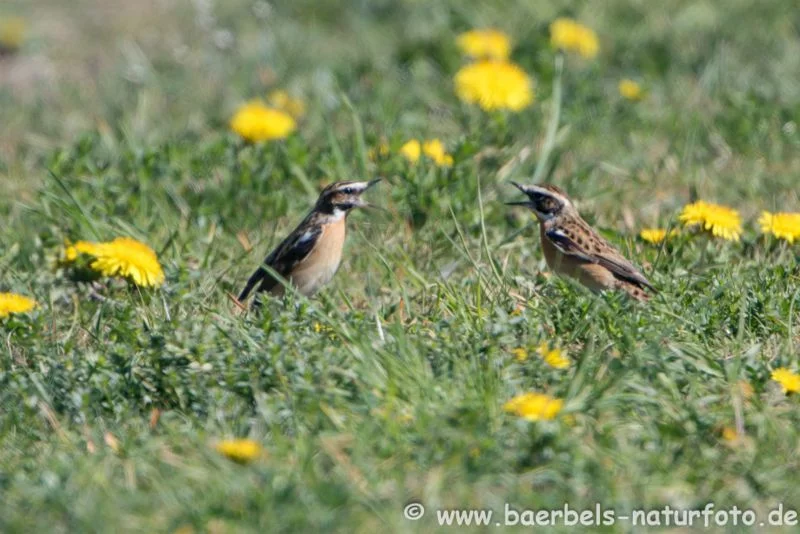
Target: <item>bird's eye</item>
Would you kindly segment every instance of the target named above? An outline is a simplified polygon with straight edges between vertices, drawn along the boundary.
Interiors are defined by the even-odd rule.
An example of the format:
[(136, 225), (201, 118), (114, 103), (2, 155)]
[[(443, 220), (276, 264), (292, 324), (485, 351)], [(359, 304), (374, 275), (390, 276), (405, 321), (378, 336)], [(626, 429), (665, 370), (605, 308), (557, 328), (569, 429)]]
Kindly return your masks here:
[(353, 188), (349, 187), (340, 190), (341, 193), (348, 194), (352, 194), (355, 192)]
[(553, 198), (541, 195), (534, 200), (540, 210), (544, 212), (550, 212), (556, 210), (558, 206), (557, 202)]

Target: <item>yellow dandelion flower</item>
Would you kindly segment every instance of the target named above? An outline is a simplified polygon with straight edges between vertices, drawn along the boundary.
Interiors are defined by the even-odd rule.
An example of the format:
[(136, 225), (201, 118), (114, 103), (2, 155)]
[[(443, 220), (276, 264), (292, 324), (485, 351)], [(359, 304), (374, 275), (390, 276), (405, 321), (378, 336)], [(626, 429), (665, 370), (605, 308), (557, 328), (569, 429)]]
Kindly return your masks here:
[(315, 322), (313, 326), (315, 333), (320, 333), (335, 334), (334, 329), (330, 325), (319, 323), (321, 322)]
[(421, 155), (424, 155), (434, 161), (437, 166), (451, 166), (453, 163), (453, 158), (445, 150), (443, 143), (438, 139), (426, 140), (421, 143), (417, 140), (413, 139), (408, 141), (401, 147), (399, 151), (409, 162), (414, 163), (418, 162)]
[(413, 139), (408, 141), (401, 147), (399, 151), (408, 161), (412, 163), (416, 163), (419, 159), (421, 155), (421, 143), (417, 140)]
[(510, 352), (514, 357), (517, 362), (525, 362), (528, 358), (528, 350), (523, 347), (517, 347)]
[(790, 243), (794, 243), (795, 239), (800, 240), (800, 213), (772, 213), (763, 211), (758, 221), (763, 233), (767, 234), (771, 234), (778, 239), (782, 239)]
[(250, 439), (233, 439), (229, 440), (224, 440), (218, 443), (215, 448), (219, 453), (236, 462), (244, 464), (253, 461), (263, 454), (263, 449), (259, 443)]
[(543, 343), (538, 347), (537, 352), (547, 365), (556, 369), (567, 369), (570, 365), (570, 360), (566, 357), (561, 349), (557, 348), (551, 349), (547, 343)]
[(0, 293), (0, 318), (5, 318), (12, 314), (26, 313), (32, 311), (37, 305), (36, 301), (25, 296), (13, 293)]
[(284, 90), (275, 90), (270, 92), (267, 98), (268, 103), (273, 107), (289, 114), (296, 119), (302, 118), (305, 114), (305, 104), (302, 99), (292, 96)]
[(620, 95), (627, 100), (636, 101), (641, 100), (643, 96), (643, 91), (639, 83), (633, 80), (627, 79), (621, 79), (618, 85), (618, 90)]
[(433, 139), (422, 142), (422, 153), (431, 159), (439, 166), (453, 166), (453, 159), (451, 155), (447, 153), (443, 144), (439, 139)]
[(531, 421), (550, 420), (554, 419), (562, 409), (563, 401), (549, 396), (545, 394), (535, 393), (527, 393), (516, 396), (504, 404), (503, 409), (508, 412)]
[(673, 237), (679, 234), (678, 229), (671, 229), (668, 234), (667, 229), (653, 228), (649, 228), (640, 231), (639, 237), (645, 241), (654, 244), (659, 244), (669, 237)]
[(721, 432), (721, 436), (724, 441), (729, 443), (733, 443), (739, 440), (739, 435), (736, 429), (728, 426), (724, 426)]
[(663, 242), (667, 235), (667, 231), (664, 229), (645, 229), (640, 232), (640, 237), (644, 240), (648, 242), (656, 244)]
[(0, 20), (0, 51), (13, 51), (19, 49), (25, 39), (26, 24), (25, 19), (18, 17), (9, 17)]
[(238, 109), (230, 122), (230, 126), (233, 131), (249, 142), (267, 141), (285, 138), (296, 129), (296, 123), (292, 116), (286, 112), (267, 106), (262, 101), (251, 101)]
[(597, 54), (599, 50), (599, 42), (596, 33), (590, 28), (579, 23), (572, 19), (566, 18), (558, 18), (550, 25), (551, 43), (554, 47), (569, 52), (575, 52), (585, 58), (590, 59), (594, 58)]
[(777, 382), (783, 387), (784, 393), (800, 393), (800, 375), (786, 368), (779, 368), (774, 370), (771, 375), (772, 379)]
[(511, 48), (511, 41), (508, 35), (496, 29), (483, 29), (481, 30), (473, 30), (460, 34), (457, 39), (457, 44), (460, 49), (465, 55), (478, 59), (487, 59), (506, 60), (510, 56)]
[(118, 276), (131, 279), (136, 285), (144, 287), (153, 287), (162, 285), (165, 279), (162, 268), (154, 251), (145, 244), (128, 237), (119, 237), (110, 242), (95, 244), (95, 249), (90, 253), (96, 258), (89, 266), (105, 276)]
[(701, 226), (704, 230), (709, 231), (715, 236), (728, 240), (735, 241), (739, 241), (742, 231), (742, 227), (739, 213), (735, 210), (726, 206), (719, 205), (702, 201), (697, 202), (684, 206), (679, 218), (686, 226)]
[(501, 61), (482, 61), (462, 67), (455, 75), (455, 90), (459, 99), (470, 104), (477, 104), (486, 111), (505, 109), (513, 111), (520, 111), (532, 103), (534, 99), (533, 87), (530, 79), (522, 69), (514, 63)]
[(372, 161), (376, 161), (380, 159), (386, 158), (390, 154), (390, 150), (389, 145), (385, 141), (381, 141), (377, 146), (371, 148), (368, 153), (368, 158)]
[(80, 241), (67, 246), (64, 253), (64, 258), (66, 262), (72, 262), (76, 260), (80, 254), (84, 254), (92, 256), (97, 256), (97, 251), (100, 244), (84, 241)]

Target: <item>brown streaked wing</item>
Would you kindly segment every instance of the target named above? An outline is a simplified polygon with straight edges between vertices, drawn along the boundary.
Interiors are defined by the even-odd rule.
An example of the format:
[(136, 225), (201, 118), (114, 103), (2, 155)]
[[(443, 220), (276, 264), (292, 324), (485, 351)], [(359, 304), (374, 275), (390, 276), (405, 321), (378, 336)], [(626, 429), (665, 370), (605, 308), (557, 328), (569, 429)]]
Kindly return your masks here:
[[(621, 278), (655, 291), (655, 289), (636, 267), (618, 253), (614, 247), (587, 225), (567, 224), (561, 228), (555, 227), (545, 232), (549, 239), (564, 253), (588, 262), (599, 264)], [(585, 235), (586, 239), (577, 238), (581, 233)]]

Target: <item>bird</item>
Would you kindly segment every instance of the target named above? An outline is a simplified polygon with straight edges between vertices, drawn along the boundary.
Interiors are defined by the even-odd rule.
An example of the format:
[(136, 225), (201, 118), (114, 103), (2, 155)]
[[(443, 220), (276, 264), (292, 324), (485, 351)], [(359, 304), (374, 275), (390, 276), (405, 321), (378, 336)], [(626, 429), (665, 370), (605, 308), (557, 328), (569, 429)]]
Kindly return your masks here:
[(562, 189), (552, 184), (526, 185), (510, 182), (527, 196), (527, 200), (506, 203), (527, 207), (532, 210), (539, 222), (542, 248), (548, 267), (558, 274), (574, 278), (594, 292), (609, 290), (621, 290), (640, 302), (650, 299), (649, 291), (658, 292), (644, 275), (612, 245), (595, 231), (579, 214), (573, 203)]
[[(321, 193), (314, 207), (297, 227), (270, 253), (250, 277), (238, 297), (238, 302), (243, 303), (255, 288), (256, 293), (267, 292), (275, 296), (283, 296), (286, 283), (294, 287), (297, 292), (307, 297), (313, 296), (333, 278), (341, 262), (346, 232), (345, 223), (348, 213), (356, 207), (373, 207), (361, 198), (361, 194), (382, 180), (378, 178), (368, 181), (340, 181), (327, 186)], [(285, 279), (283, 284), (275, 275)]]

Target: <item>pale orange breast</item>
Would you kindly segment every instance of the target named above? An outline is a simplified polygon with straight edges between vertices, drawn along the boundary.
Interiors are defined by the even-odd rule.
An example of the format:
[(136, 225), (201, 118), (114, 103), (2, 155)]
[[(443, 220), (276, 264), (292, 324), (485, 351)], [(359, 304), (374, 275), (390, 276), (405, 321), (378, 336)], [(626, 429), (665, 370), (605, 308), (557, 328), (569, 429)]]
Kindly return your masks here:
[(559, 264), (561, 264), (560, 257), (563, 256), (545, 235), (545, 229), (544, 224), (540, 224), (540, 240), (544, 256), (548, 266), (551, 270), (558, 271)]
[(307, 296), (313, 295), (333, 278), (340, 264), (346, 234), (345, 221), (343, 217), (338, 221), (323, 226), (323, 231), (311, 253), (294, 269), (290, 276), (290, 280), (300, 293)]
[(564, 254), (546, 237), (544, 225), (540, 225), (540, 234), (543, 253), (548, 267), (557, 274), (572, 276), (576, 276), (576, 269), (584, 262), (579, 262), (572, 258)]

